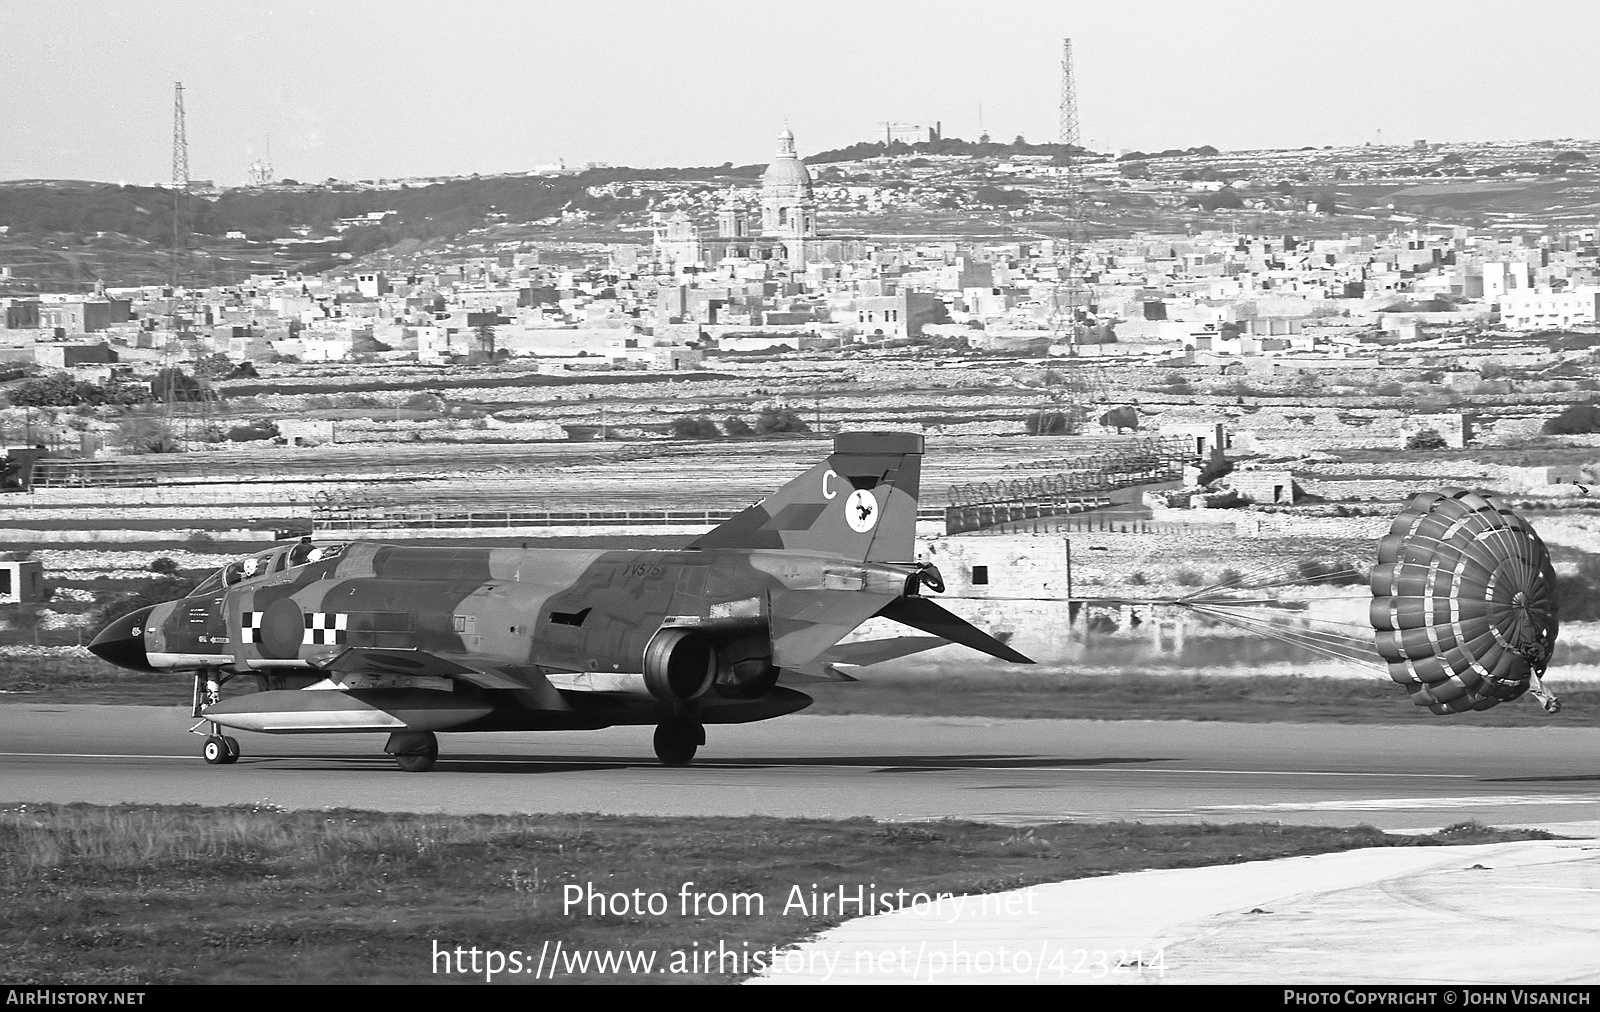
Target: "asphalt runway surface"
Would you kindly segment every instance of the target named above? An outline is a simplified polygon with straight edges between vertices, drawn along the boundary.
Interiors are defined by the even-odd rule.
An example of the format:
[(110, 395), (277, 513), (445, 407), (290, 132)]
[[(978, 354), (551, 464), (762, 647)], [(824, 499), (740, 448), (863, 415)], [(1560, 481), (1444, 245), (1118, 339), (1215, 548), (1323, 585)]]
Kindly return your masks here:
[(1434, 727), (796, 715), (751, 725), (708, 727), (708, 742), (690, 768), (662, 768), (653, 757), (648, 726), (574, 732), (440, 734), (440, 763), (428, 774), (404, 774), (382, 752), (382, 734), (277, 736), (237, 733), (243, 757), (233, 766), (207, 766), (199, 756), (201, 736), (184, 734), (193, 721), (182, 708), (12, 703), (0, 706), (0, 801), (244, 805), (456, 813), (588, 812), (661, 815), (867, 816), (893, 820), (954, 818), (1025, 824), (1063, 819), (1371, 825), (1387, 829), (1431, 829), (1471, 819), (1498, 825), (1587, 824), (1600, 829), (1600, 728), (1491, 728), (1457, 724)]

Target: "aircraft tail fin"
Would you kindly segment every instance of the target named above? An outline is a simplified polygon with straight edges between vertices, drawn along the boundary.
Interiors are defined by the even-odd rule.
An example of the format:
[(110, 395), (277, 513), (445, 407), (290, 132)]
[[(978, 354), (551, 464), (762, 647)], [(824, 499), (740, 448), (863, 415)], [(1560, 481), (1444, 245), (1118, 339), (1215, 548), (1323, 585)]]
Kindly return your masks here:
[(914, 559), (916, 517), (924, 439), (913, 433), (853, 432), (835, 436), (833, 454), (756, 505), (744, 510), (689, 545), (701, 549), (786, 549), (816, 551), (837, 557), (882, 562), (907, 562)]

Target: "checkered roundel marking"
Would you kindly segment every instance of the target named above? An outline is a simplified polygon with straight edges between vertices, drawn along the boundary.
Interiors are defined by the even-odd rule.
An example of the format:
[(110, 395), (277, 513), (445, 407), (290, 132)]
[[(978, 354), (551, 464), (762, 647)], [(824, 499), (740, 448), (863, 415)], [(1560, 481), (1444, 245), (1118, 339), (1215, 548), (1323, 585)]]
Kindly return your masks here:
[(261, 642), (261, 631), (263, 619), (265, 613), (260, 611), (243, 611), (241, 619), (241, 641), (246, 644), (253, 644)]
[[(348, 640), (349, 614), (332, 612), (301, 613), (303, 632), (300, 638), (300, 645), (344, 645)], [(241, 615), (240, 641), (245, 644), (268, 645), (273, 639), (267, 635), (268, 613), (263, 611), (243, 611)], [(278, 639), (279, 651), (267, 651), (274, 654), (284, 652), (280, 649), (286, 645), (280, 632)]]
[(304, 614), (305, 632), (303, 641), (304, 645), (323, 645), (344, 644), (347, 640), (349, 615), (344, 613), (314, 612)]

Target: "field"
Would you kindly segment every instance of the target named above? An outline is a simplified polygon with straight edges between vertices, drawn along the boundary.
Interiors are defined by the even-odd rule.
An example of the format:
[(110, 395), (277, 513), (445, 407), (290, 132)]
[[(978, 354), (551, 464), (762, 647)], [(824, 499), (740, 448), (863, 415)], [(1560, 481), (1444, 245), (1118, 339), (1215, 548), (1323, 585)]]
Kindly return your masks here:
[[(17, 279), (28, 279), (45, 290), (78, 291), (91, 286), (96, 279), (116, 279), (121, 285), (161, 284), (171, 279), (172, 263), (170, 244), (153, 242), (121, 233), (44, 232), (0, 241), (0, 259), (14, 266)], [(269, 273), (297, 265), (268, 246), (211, 238), (204, 249), (191, 250), (185, 274), (215, 283), (234, 283), (252, 274)]]
[[(530, 970), (543, 946), (654, 954), (651, 973), (603, 972), (566, 964), (558, 982), (728, 983), (756, 974), (770, 954), (854, 915), (819, 910), (811, 895), (841, 889), (896, 893), (973, 894), (1123, 871), (1230, 863), (1368, 847), (1404, 847), (1548, 838), (1548, 834), (1460, 825), (1429, 836), (1392, 836), (1366, 827), (1051, 825), (1025, 829), (959, 822), (905, 823), (761, 818), (652, 819), (578, 815), (454, 818), (349, 811), (291, 812), (257, 808), (104, 808), (76, 805), (0, 809), (0, 981), (25, 984), (483, 982), (489, 963), (450, 968), (453, 949), (517, 950)], [(705, 951), (738, 954), (708, 968)], [(525, 972), (497, 982), (545, 982)], [(603, 906), (588, 906), (591, 887)]]

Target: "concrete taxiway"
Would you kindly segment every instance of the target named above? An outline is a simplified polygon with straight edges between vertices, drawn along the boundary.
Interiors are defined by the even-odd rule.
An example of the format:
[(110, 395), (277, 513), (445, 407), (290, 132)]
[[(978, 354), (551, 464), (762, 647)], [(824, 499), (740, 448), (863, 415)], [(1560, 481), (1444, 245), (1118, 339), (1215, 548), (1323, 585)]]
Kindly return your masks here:
[(1156, 821), (1257, 821), (1427, 830), (1473, 818), (1488, 823), (1563, 827), (1577, 835), (1600, 828), (1600, 728), (1476, 728), (1465, 720), (1429, 726), (1242, 724), (1216, 722), (1018, 720), (796, 715), (756, 725), (708, 727), (708, 742), (691, 768), (662, 768), (652, 757), (649, 727), (613, 728), (602, 731), (442, 735), (440, 764), (429, 774), (403, 774), (381, 751), (383, 735), (238, 735), (244, 757), (234, 766), (207, 766), (199, 757), (200, 738), (183, 733), (194, 721), (181, 709), (132, 706), (0, 704), (0, 802), (256, 804), (454, 813), (596, 812), (665, 815), (867, 816), (899, 820), (958, 818), (1024, 824), (1069, 818)]
[(848, 922), (778, 956), (773, 973), (755, 983), (1236, 983), (1373, 985), (1566, 984), (1592, 986), (1600, 974), (1600, 844), (1589, 839), (1465, 846), (1373, 849), (1226, 866), (1141, 872), (1043, 885), (984, 897), (958, 897)]

